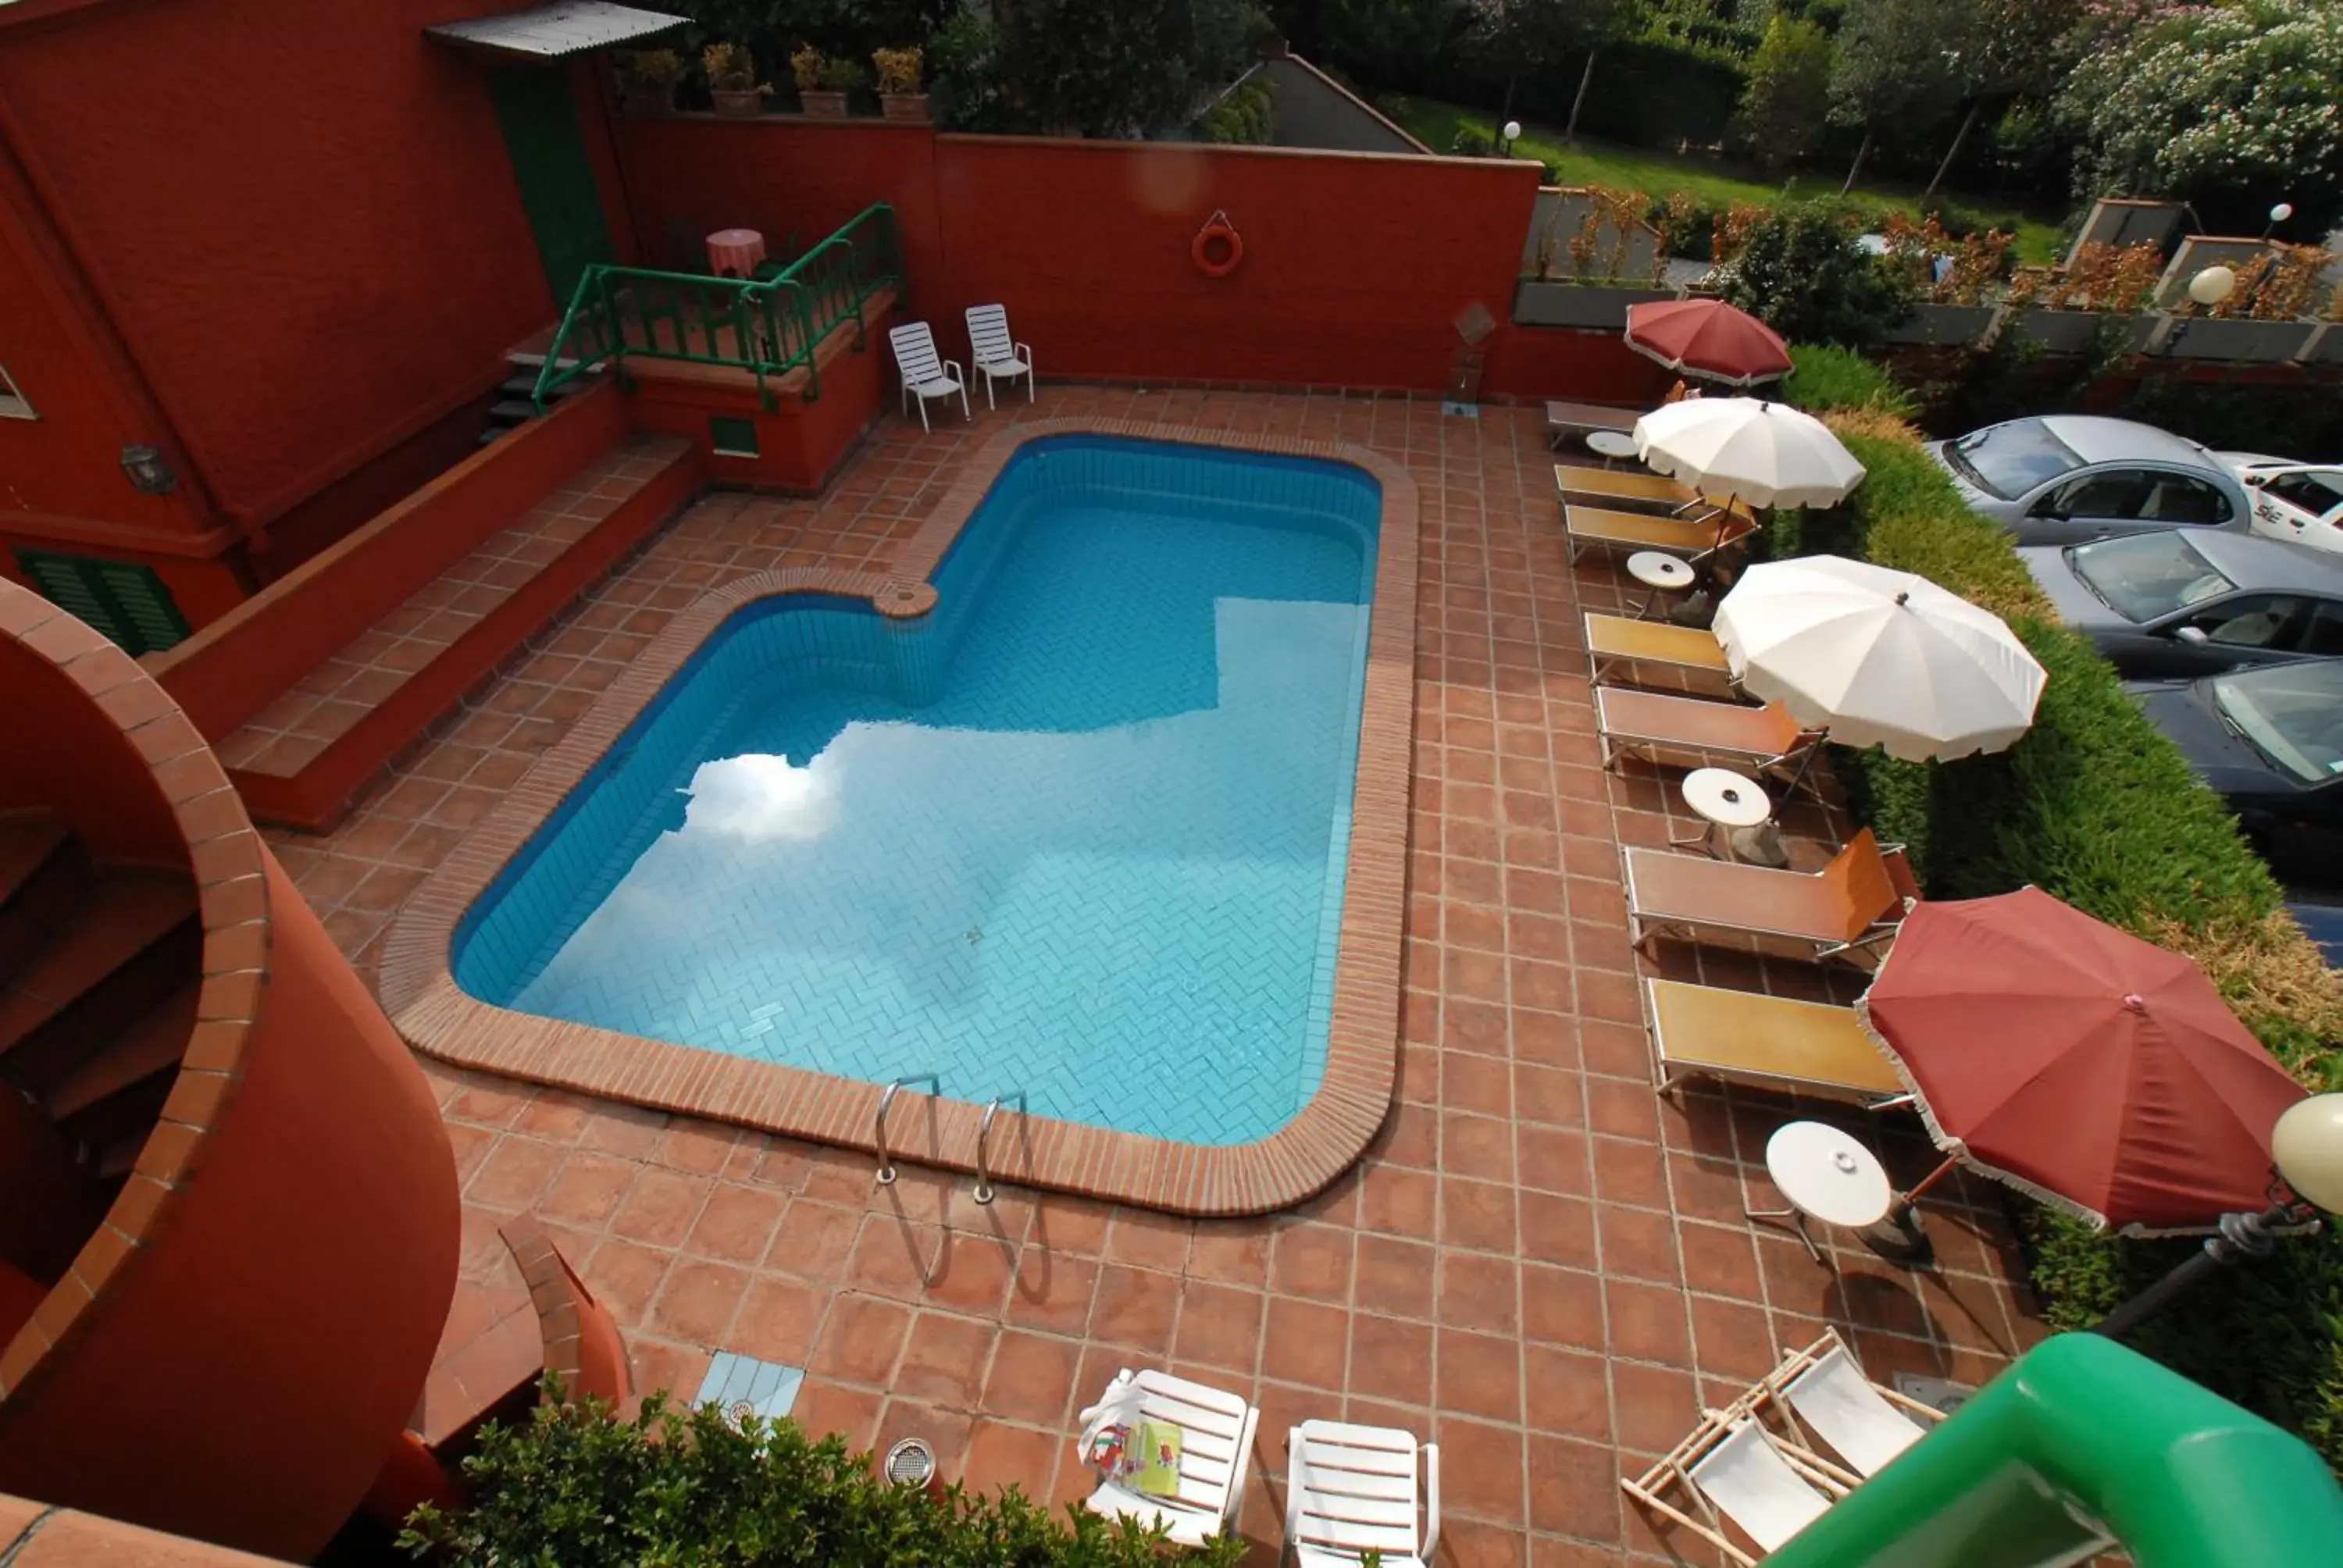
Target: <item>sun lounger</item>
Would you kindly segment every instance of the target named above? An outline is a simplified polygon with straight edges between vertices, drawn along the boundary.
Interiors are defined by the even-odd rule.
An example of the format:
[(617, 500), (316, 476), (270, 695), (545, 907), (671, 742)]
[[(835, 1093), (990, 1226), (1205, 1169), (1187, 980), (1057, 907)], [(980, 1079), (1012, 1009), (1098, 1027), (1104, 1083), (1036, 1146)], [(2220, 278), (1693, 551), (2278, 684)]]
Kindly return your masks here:
[(1752, 775), (1782, 778), (1793, 790), (1807, 777), (1825, 732), (1801, 727), (1779, 702), (1761, 708), (1611, 687), (1598, 687), (1594, 691), (1596, 715), (1606, 769), (1624, 756), (1638, 756), (1659, 765), (1688, 768), (1724, 767)]
[[(1420, 1446), (1411, 1432), (1312, 1420), (1291, 1429), (1288, 1515), (1285, 1539), (1301, 1568), (1353, 1568), (1365, 1552), (1376, 1552), (1386, 1568), (1426, 1568), (1436, 1548), (1440, 1525), (1439, 1451), (1435, 1444)], [(1420, 1533), (1418, 1524), (1419, 1467), (1423, 1477), (1424, 1516)]]
[(1888, 862), (1903, 859), (1900, 846), (1883, 849), (1867, 827), (1858, 831), (1822, 871), (1804, 873), (1635, 846), (1622, 850), (1632, 935), (1639, 949), (1664, 933), (1696, 941), (1748, 938), (1764, 952), (1811, 960), (1835, 960), (1872, 970), (1916, 898), (1907, 872), (1901, 882)]
[(1545, 431), (1548, 447), (1557, 447), (1565, 438), (1598, 430), (1631, 433), (1643, 411), (1635, 408), (1556, 400), (1544, 403)]
[(1674, 480), (1646, 470), (1613, 470), (1572, 464), (1554, 464), (1554, 475), (1557, 497), (1562, 503), (1656, 512), (1666, 514), (1709, 508), (1726, 509), (1755, 518), (1745, 504), (1724, 498), (1707, 497)]
[(1712, 632), (1596, 612), (1585, 613), (1584, 627), (1594, 680), (1599, 685), (1624, 672), (1635, 684), (1654, 684), (1722, 696), (1735, 695), (1730, 671), (1724, 651)]
[[(1638, 1477), (1622, 1479), (1621, 1487), (1640, 1503), (1694, 1532), (1744, 1568), (1782, 1546), (1826, 1512), (1842, 1492), (1811, 1471), (1795, 1452), (1778, 1447), (1755, 1418), (1737, 1409), (1708, 1412), (1691, 1435)], [(1759, 1549), (1754, 1556), (1724, 1530), (1727, 1520)], [(1699, 1518), (1666, 1500), (1670, 1493), (1681, 1493)]]
[(1904, 1098), (1908, 1091), (1850, 1008), (1650, 978), (1644, 981), (1659, 1088), (1668, 1090), (1680, 1077), (1704, 1077), (1785, 1091), (1797, 1091), (1872, 1106)]
[(1619, 553), (1653, 550), (1676, 555), (1695, 563), (1743, 541), (1755, 528), (1755, 521), (1745, 514), (1715, 508), (1699, 515), (1673, 516), (1564, 504), (1563, 510), (1566, 553), (1574, 563), (1590, 548)]

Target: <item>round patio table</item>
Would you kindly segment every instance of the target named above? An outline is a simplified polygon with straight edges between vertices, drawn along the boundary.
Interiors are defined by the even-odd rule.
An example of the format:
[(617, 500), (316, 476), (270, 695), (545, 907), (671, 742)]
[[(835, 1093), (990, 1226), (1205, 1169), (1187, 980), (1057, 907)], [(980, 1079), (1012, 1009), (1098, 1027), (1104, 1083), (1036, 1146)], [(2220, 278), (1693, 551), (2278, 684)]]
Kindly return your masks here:
[(753, 277), (757, 266), (766, 259), (765, 243), (759, 231), (745, 228), (730, 228), (709, 234), (707, 240), (711, 272), (719, 276)]
[(1766, 1171), (1789, 1208), (1776, 1211), (1744, 1211), (1752, 1219), (1789, 1219), (1815, 1261), (1822, 1261), (1821, 1251), (1807, 1228), (1808, 1218), (1855, 1231), (1877, 1223), (1887, 1215), (1895, 1195), (1885, 1171), (1871, 1151), (1845, 1131), (1825, 1123), (1800, 1121), (1783, 1124), (1769, 1137), (1765, 1153)]
[(1606, 469), (1616, 460), (1634, 458), (1636, 455), (1636, 442), (1632, 435), (1611, 431), (1597, 430), (1587, 433), (1584, 439), (1589, 450), (1604, 459)]
[(1650, 590), (1636, 614), (1638, 618), (1647, 618), (1664, 597), (1678, 594), (1689, 588), (1697, 576), (1688, 564), (1677, 558), (1656, 551), (1637, 551), (1629, 556), (1625, 564), (1629, 576)]

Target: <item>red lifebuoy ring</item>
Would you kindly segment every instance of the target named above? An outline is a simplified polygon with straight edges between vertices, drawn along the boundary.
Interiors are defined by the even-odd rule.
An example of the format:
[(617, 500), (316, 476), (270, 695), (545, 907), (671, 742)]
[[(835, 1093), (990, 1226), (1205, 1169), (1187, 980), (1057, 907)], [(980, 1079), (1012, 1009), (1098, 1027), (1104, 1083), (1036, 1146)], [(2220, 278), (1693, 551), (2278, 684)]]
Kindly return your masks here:
[[(1198, 232), (1192, 243), (1192, 259), (1198, 269), (1209, 277), (1221, 278), (1230, 276), (1242, 262), (1244, 253), (1243, 241), (1223, 211), (1216, 210)], [(1216, 245), (1221, 254), (1214, 255)]]

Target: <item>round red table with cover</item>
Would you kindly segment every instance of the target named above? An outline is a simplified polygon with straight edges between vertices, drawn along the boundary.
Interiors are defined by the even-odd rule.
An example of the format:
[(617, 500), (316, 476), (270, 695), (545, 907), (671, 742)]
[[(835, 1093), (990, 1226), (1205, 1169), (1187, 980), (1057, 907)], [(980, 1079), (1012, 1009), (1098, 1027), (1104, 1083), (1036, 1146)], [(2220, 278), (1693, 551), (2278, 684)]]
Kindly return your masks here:
[(2273, 1179), (2268, 1137), (2279, 1115), (2306, 1094), (2238, 1020), (2193, 960), (2119, 930), (2030, 887), (1990, 899), (1920, 902), (1904, 922), (1890, 955), (1857, 1010), (1914, 1093), (1937, 1146), (1969, 1165), (2096, 1224), (2141, 1233), (2207, 1229), (2225, 1212), (2264, 1209)]
[(1794, 364), (1783, 340), (1760, 320), (1718, 299), (1649, 301), (1630, 307), (1625, 338), (1631, 348), (1673, 369), (1743, 387), (1786, 375)]
[(709, 234), (707, 238), (711, 272), (718, 276), (753, 277), (756, 268), (766, 257), (764, 240), (759, 231), (744, 228), (729, 228)]

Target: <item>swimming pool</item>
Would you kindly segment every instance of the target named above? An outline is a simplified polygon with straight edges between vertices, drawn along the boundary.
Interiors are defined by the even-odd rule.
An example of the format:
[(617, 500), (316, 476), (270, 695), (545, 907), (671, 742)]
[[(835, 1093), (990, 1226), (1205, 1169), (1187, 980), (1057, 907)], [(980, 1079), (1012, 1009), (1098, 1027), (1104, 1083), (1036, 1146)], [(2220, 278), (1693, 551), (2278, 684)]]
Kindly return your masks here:
[(1031, 441), (1011, 460), (933, 576), (939, 608), (917, 622), (889, 621), (865, 600), (792, 594), (739, 610), (699, 649), (475, 903), (456, 934), (453, 973), (466, 993), (504, 1008), (878, 1083), (909, 1078), (950, 1098), (1188, 1142), (1232, 1145), (1267, 1138), (1311, 1101), (1325, 1068), (1381, 508), (1376, 481), (1342, 463), (1085, 436)]

